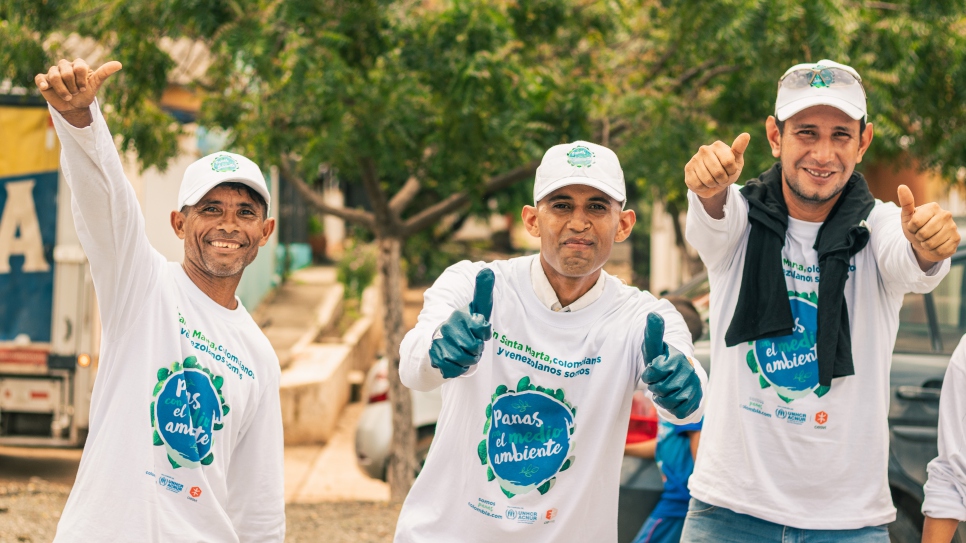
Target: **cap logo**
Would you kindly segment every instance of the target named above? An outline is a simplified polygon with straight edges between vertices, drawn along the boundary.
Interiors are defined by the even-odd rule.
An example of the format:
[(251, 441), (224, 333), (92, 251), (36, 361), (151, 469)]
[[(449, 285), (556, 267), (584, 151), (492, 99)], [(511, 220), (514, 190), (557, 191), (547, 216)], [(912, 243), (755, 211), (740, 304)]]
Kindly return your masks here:
[(221, 155), (212, 160), (211, 167), (213, 171), (221, 173), (226, 172), (233, 172), (239, 169), (239, 164), (233, 157), (226, 155)]
[(589, 167), (593, 164), (595, 155), (591, 150), (583, 146), (576, 146), (567, 153), (567, 162), (572, 166), (579, 168)]

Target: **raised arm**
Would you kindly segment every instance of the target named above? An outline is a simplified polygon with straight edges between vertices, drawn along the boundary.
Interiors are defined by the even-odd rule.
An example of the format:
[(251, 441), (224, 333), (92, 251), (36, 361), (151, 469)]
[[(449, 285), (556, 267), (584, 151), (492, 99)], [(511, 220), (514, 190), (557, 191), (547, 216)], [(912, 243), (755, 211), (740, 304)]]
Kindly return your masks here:
[(164, 259), (150, 247), (144, 228), (144, 220), (133, 189), (125, 176), (113, 139), (95, 102), (96, 93), (107, 79), (122, 68), (119, 62), (109, 62), (93, 71), (82, 59), (71, 62), (63, 60), (35, 78), (36, 85), (48, 102), (55, 128), (62, 143), (61, 168), (71, 191), (73, 215), (79, 238), (90, 262), (103, 324), (109, 333), (121, 333), (141, 313), (139, 302), (156, 282), (156, 276)]

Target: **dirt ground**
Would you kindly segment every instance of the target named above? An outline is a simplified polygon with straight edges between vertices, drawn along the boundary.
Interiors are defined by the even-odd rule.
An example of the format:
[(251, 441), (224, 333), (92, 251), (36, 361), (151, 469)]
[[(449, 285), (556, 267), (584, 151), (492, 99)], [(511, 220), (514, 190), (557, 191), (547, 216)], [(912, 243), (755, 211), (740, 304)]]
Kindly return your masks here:
[[(377, 502), (331, 502), (319, 504), (306, 505), (290, 504), (286, 509), (287, 533), (285, 542), (300, 543), (390, 543), (392, 539), (400, 506)], [(35, 477), (25, 482), (0, 482), (0, 543), (46, 543), (52, 541), (60, 515), (69, 493), (70, 485), (49, 482)]]

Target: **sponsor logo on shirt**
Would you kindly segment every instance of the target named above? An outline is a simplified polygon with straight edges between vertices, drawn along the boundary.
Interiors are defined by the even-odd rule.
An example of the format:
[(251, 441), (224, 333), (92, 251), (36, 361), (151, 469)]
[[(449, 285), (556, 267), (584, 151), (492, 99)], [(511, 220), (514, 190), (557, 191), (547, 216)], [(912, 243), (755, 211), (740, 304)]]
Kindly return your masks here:
[(504, 516), (508, 520), (514, 521), (525, 524), (532, 524), (536, 522), (539, 516), (538, 511), (528, 511), (518, 507), (511, 507), (513, 506), (507, 508)]
[(528, 376), (522, 378), (513, 391), (505, 385), (498, 386), (486, 408), (486, 421), (483, 428), (484, 438), (478, 445), (478, 455), (482, 465), (486, 466), (487, 481), (496, 481), (504, 494), (509, 498), (536, 490), (545, 495), (553, 486), (557, 475), (571, 467), (576, 459), (570, 454), (576, 408), (567, 401), (563, 389), (550, 389), (534, 385)]
[(169, 367), (160, 368), (157, 373), (158, 382), (155, 386), (150, 410), (154, 445), (165, 447), (169, 462), (173, 468), (187, 467), (192, 469), (211, 464), (214, 460), (213, 447), (214, 433), (223, 427), (225, 417), (229, 412), (229, 407), (221, 393), (224, 380), (199, 364), (195, 356), (185, 358), (184, 363), (175, 362)]
[(197, 486), (193, 486), (189, 491), (189, 493), (193, 498), (197, 498), (202, 494), (202, 490), (198, 487)]
[(501, 519), (503, 518), (503, 516), (494, 512), (495, 502), (481, 498), (478, 498), (477, 503), (469, 502), (467, 503), (470, 508), (479, 513), (492, 518)]
[(184, 485), (177, 482), (171, 478), (167, 476), (161, 475), (157, 480), (159, 485), (174, 493), (179, 493), (184, 489)]
[(828, 414), (824, 411), (820, 411), (814, 414), (814, 419), (817, 424), (813, 428), (822, 430), (827, 429), (825, 425), (829, 418)]
[(545, 516), (545, 520), (553, 520), (557, 515), (557, 509), (553, 508), (546, 510)]
[(803, 424), (807, 419), (806, 415), (784, 407), (779, 407), (775, 409), (775, 414), (778, 419), (785, 420), (789, 423), (799, 425)]

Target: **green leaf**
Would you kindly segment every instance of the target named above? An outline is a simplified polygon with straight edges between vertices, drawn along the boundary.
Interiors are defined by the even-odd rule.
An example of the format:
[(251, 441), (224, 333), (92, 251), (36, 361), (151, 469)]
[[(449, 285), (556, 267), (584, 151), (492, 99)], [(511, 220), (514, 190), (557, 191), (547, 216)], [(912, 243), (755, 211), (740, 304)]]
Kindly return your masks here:
[(530, 386), (530, 380), (529, 376), (523, 376), (519, 381), (517, 385), (517, 389), (522, 391), (524, 390), (528, 390)]
[(220, 430), (223, 428), (223, 424), (217, 422), (213, 424), (213, 430), (218, 431), (216, 430)]
[(229, 406), (226, 404), (225, 403), (222, 407), (222, 415), (224, 416), (228, 414), (230, 410)]
[(158, 382), (166, 380), (168, 376), (169, 376), (173, 373), (172, 372), (166, 368), (163, 368), (163, 367), (158, 370), (157, 375)]
[(545, 495), (555, 484), (556, 477), (554, 477), (549, 480), (543, 484), (538, 487), (538, 491), (539, 491), (541, 495)]
[(164, 443), (159, 434), (157, 430), (154, 430), (153, 435), (153, 444), (156, 446), (160, 446), (164, 444)]
[(495, 475), (491, 467), (487, 467), (487, 481), (492, 481), (495, 479)]
[(492, 404), (487, 404), (485, 412), (487, 418), (490, 418), (492, 415)]
[(564, 401), (564, 390), (561, 388), (556, 390), (553, 394), (554, 397), (558, 400), (562, 402)]
[(177, 373), (181, 371), (182, 367), (181, 363), (179, 362), (173, 362), (171, 368), (172, 366), (172, 373)]
[(214, 458), (213, 452), (209, 452), (209, 454), (203, 458), (201, 459), (200, 463), (203, 465), (209, 465), (213, 462)]
[(561, 472), (566, 470), (572, 466), (575, 460), (575, 456), (569, 456), (562, 466), (559, 471)]
[(767, 388), (771, 386), (770, 384), (763, 376), (759, 375), (759, 383), (761, 388), (763, 389)]
[(151, 426), (154, 427), (155, 425), (155, 402), (151, 401), (153, 402), (150, 405), (150, 414)]
[(829, 386), (820, 385), (814, 391), (817, 397), (821, 397), (828, 393), (829, 392), (831, 387)]
[(483, 431), (484, 434), (487, 434), (490, 428), (491, 420), (492, 419), (488, 418), (485, 423)]
[(479, 443), (478, 448), (478, 455), (481, 461), (482, 465), (487, 465), (487, 447), (486, 438)]
[(509, 388), (505, 385), (500, 384), (496, 389), (496, 393), (499, 397), (500, 396), (506, 393), (508, 389)]
[(193, 356), (188, 356), (184, 361), (184, 369), (195, 368), (201, 367), (197, 360), (197, 357)]
[(222, 387), (224, 383), (224, 378), (221, 376), (214, 376), (213, 381), (213, 383), (216, 389), (220, 392)]
[(164, 382), (159, 382), (154, 386), (153, 396), (157, 396), (162, 389), (164, 385)]
[(501, 490), (507, 498), (512, 498), (516, 495), (507, 490), (501, 486)]
[(570, 408), (574, 417), (576, 417), (577, 409), (577, 407), (575, 406)]
[(759, 367), (755, 356), (754, 349), (747, 351), (746, 360), (747, 364), (751, 371), (756, 374), (759, 373)]
[(167, 457), (172, 467), (172, 468), (177, 469), (181, 467), (169, 454)]
[(786, 403), (791, 403), (793, 400), (784, 396), (780, 394), (778, 394), (779, 398), (783, 400)]

